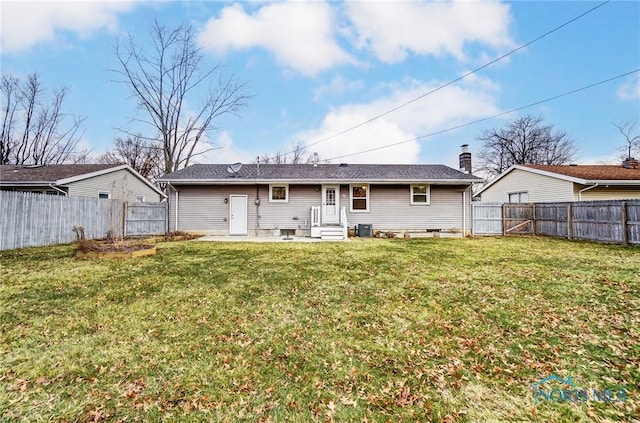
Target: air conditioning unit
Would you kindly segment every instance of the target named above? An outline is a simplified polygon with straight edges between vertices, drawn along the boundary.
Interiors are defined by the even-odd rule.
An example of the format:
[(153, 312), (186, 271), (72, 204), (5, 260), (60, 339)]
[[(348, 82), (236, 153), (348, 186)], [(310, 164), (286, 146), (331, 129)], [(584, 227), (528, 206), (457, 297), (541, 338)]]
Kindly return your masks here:
[(372, 229), (372, 224), (359, 224), (355, 226), (355, 232), (356, 236), (361, 237), (372, 237), (373, 232)]

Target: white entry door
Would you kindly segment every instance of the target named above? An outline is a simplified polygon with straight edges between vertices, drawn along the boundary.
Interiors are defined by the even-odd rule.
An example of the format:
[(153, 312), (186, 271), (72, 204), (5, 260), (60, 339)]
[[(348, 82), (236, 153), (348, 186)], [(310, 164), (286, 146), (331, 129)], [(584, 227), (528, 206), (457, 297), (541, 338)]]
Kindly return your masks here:
[(339, 199), (340, 189), (339, 185), (322, 185), (322, 224), (340, 224), (339, 207)]
[(229, 198), (230, 207), (229, 228), (229, 235), (247, 235), (248, 223), (247, 215), (248, 207), (248, 199), (247, 195), (230, 195)]

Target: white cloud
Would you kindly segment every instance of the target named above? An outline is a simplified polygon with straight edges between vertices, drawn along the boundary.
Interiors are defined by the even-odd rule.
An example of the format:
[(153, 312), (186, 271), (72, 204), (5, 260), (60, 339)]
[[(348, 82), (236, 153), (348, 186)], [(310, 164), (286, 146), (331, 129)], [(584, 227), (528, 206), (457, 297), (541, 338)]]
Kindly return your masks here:
[(233, 49), (246, 49), (261, 47), (272, 52), (280, 64), (306, 75), (313, 75), (320, 71), (345, 63), (355, 63), (354, 59), (342, 50), (333, 37), (334, 27), (333, 9), (325, 2), (287, 2), (285, 3), (270, 3), (263, 6), (254, 14), (248, 14), (239, 3), (224, 8), (218, 19), (210, 19), (199, 36), (200, 42), (205, 49), (221, 54)]
[(1, 33), (1, 49), (3, 53), (20, 51), (28, 49), (41, 42), (51, 42), (57, 40), (62, 32), (69, 31), (84, 37), (102, 29), (115, 30), (117, 23), (117, 15), (132, 8), (132, 2), (120, 1), (95, 2), (91, 1), (60, 2), (48, 1), (35, 2), (31, 1), (11, 1), (4, 2), (0, 8), (2, 28)]
[(632, 100), (636, 100), (640, 99), (640, 73), (636, 73), (628, 78), (625, 82), (618, 87), (617, 94), (618, 98), (627, 101)]
[(437, 81), (425, 82), (408, 79), (389, 85), (390, 94), (375, 102), (363, 104), (347, 104), (327, 114), (320, 127), (295, 135), (295, 139), (303, 140), (309, 152), (317, 151), (324, 160), (401, 142), (402, 144), (344, 158), (338, 158), (333, 162), (370, 163), (416, 163), (420, 161), (420, 156), (432, 156), (421, 151), (427, 146), (430, 150), (439, 148), (428, 141), (439, 139), (435, 137), (419, 141), (411, 140), (416, 137), (428, 134), (491, 115), (499, 113), (494, 97), (498, 88), (493, 82), (483, 78), (477, 77), (458, 85), (448, 87), (354, 130), (315, 145), (313, 143), (355, 126), (438, 87), (441, 83)]
[(346, 14), (355, 26), (355, 45), (362, 49), (371, 50), (380, 61), (387, 63), (396, 63), (405, 59), (409, 53), (438, 55), (450, 54), (459, 59), (464, 59), (464, 47), (467, 42), (478, 42), (494, 47), (507, 46), (513, 44), (507, 31), (511, 18), (509, 5), (493, 2), (417, 2), (413, 1), (393, 2), (380, 2), (358, 1), (345, 3)]
[(359, 80), (350, 81), (340, 76), (335, 76), (328, 84), (322, 85), (315, 90), (314, 101), (319, 101), (324, 96), (338, 96), (357, 91), (363, 88), (363, 81)]

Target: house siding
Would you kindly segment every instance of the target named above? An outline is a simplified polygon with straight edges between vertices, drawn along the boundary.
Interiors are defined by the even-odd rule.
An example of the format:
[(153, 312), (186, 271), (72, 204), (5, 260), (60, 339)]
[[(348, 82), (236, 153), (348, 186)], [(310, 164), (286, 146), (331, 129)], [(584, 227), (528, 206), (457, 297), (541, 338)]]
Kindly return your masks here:
[[(370, 185), (370, 197), (369, 212), (349, 212), (349, 185), (343, 185), (341, 191), (341, 206), (345, 206), (347, 210), (347, 218), (351, 227), (357, 224), (373, 224), (375, 230), (388, 230), (388, 231), (437, 229), (442, 230), (463, 230), (463, 214), (462, 203), (464, 186), (457, 187), (432, 185), (430, 189), (431, 200), (429, 205), (410, 205), (410, 185)], [(469, 195), (467, 195), (467, 218), (466, 229), (470, 229), (469, 210)]]
[[(640, 199), (640, 182), (639, 185), (634, 187), (598, 187), (590, 189), (582, 193), (582, 201), (605, 200), (637, 199)], [(574, 185), (575, 200), (577, 201), (579, 197), (579, 191), (588, 187), (583, 185), (575, 184)]]
[(483, 202), (509, 202), (509, 193), (522, 192), (528, 192), (529, 202), (574, 201), (574, 196), (573, 183), (568, 181), (563, 180), (518, 169), (514, 169), (480, 194)]
[[(259, 208), (255, 207), (256, 186), (177, 186), (178, 194), (178, 230), (220, 235), (228, 234), (229, 204), (223, 201), (232, 194), (248, 195), (248, 226), (250, 234), (265, 231), (270, 234), (283, 229), (296, 230), (303, 233), (310, 230), (310, 208), (321, 204), (322, 193), (319, 185), (289, 185), (289, 201), (285, 203), (269, 203), (269, 185), (258, 185), (258, 192), (261, 203)], [(409, 185), (371, 185), (370, 190), (369, 213), (349, 213), (349, 185), (342, 184), (340, 191), (340, 206), (346, 208), (348, 221), (351, 227), (359, 223), (372, 223), (375, 230), (424, 230), (429, 229), (452, 230), (461, 230), (463, 226), (462, 219), (463, 213), (462, 206), (463, 192), (467, 186), (431, 186), (431, 205), (411, 205)], [(176, 230), (176, 195), (172, 191), (169, 198), (170, 206), (170, 228)], [(470, 195), (467, 194), (466, 229), (470, 229)]]
[(141, 195), (145, 196), (145, 201), (156, 202), (161, 200), (159, 194), (138, 178), (126, 169), (116, 171), (85, 179), (68, 184), (68, 195), (75, 196), (98, 197), (98, 191), (111, 191), (111, 199), (117, 199), (125, 201), (134, 201), (136, 196)]

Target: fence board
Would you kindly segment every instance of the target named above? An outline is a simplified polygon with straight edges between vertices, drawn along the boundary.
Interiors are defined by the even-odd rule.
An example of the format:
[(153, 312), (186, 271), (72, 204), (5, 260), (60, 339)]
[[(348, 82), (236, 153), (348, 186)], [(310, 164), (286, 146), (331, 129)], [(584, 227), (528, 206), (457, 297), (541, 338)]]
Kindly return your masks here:
[(475, 202), (472, 207), (473, 219), (473, 235), (497, 235), (502, 234), (502, 203), (483, 203)]
[(153, 235), (164, 234), (167, 229), (167, 207), (166, 203), (133, 203), (127, 205), (127, 210), (125, 226), (125, 235)]
[(37, 193), (0, 191), (0, 250), (73, 242), (76, 236), (72, 231), (73, 226), (83, 226), (85, 230), (85, 236), (90, 239), (102, 238), (106, 236), (108, 230), (112, 229), (115, 234), (121, 234), (121, 228), (117, 226), (112, 226), (110, 222), (119, 220), (121, 213), (121, 201), (81, 197), (68, 197), (48, 195)]
[[(640, 200), (617, 200), (615, 201), (593, 201), (553, 203), (520, 204), (508, 203), (504, 204), (505, 215), (503, 220), (499, 220), (497, 211), (500, 205), (495, 203), (487, 203), (482, 207), (479, 202), (473, 206), (474, 234), (502, 234), (503, 222), (508, 233), (513, 234), (533, 233), (558, 237), (572, 238), (604, 242), (640, 245)], [(533, 222), (532, 231), (511, 231), (511, 228), (519, 228), (518, 225), (529, 228), (529, 226), (523, 224), (528, 218)], [(491, 232), (476, 230), (476, 226), (483, 230), (488, 219), (492, 223)]]

